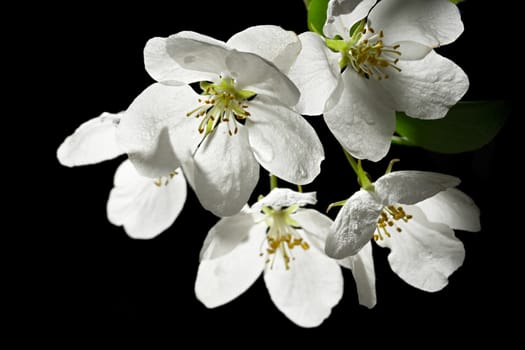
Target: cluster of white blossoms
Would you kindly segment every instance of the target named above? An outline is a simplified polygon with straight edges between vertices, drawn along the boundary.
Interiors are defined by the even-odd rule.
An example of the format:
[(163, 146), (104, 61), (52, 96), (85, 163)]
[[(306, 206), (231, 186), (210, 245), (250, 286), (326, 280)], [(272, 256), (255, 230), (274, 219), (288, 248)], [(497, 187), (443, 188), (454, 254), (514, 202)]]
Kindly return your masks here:
[[(154, 238), (173, 224), (183, 207), (188, 183), (204, 208), (220, 218), (203, 243), (195, 286), (196, 297), (209, 308), (220, 306), (241, 295), (262, 274), (272, 301), (285, 316), (301, 327), (319, 326), (343, 296), (343, 267), (350, 269), (357, 285), (359, 303), (370, 308), (376, 304), (375, 279), (371, 242), (390, 249), (388, 260), (393, 271), (409, 284), (424, 291), (438, 291), (447, 285), (449, 276), (463, 263), (465, 254), (462, 242), (455, 237), (454, 230), (479, 231), (479, 210), (469, 197), (457, 189), (460, 180), (448, 175), (418, 171), (391, 171), (390, 165), (385, 175), (372, 182), (364, 172), (361, 160), (379, 161), (387, 155), (395, 129), (395, 110), (418, 119), (441, 119), (464, 94), (469, 84), (466, 74), (456, 65), (432, 49), (453, 42), (464, 29), (457, 7), (448, 0), (331, 0), (328, 4), (327, 19), (321, 35), (309, 31), (300, 35), (268, 24), (245, 29), (224, 42), (186, 30), (165, 38), (155, 37), (148, 41), (144, 49), (145, 69), (156, 82), (144, 90), (125, 111), (115, 114), (105, 113), (81, 125), (58, 149), (57, 156), (63, 166), (87, 165), (127, 155), (115, 174), (114, 185), (106, 205), (109, 222), (122, 226), (131, 238)], [(343, 206), (334, 220), (307, 206), (316, 204), (316, 194), (275, 187), (251, 206), (247, 204), (259, 180), (260, 166), (275, 177), (297, 185), (309, 184), (320, 174), (324, 148), (315, 130), (301, 115), (323, 115), (325, 123), (345, 150), (362, 187), (347, 199), (336, 204)]]

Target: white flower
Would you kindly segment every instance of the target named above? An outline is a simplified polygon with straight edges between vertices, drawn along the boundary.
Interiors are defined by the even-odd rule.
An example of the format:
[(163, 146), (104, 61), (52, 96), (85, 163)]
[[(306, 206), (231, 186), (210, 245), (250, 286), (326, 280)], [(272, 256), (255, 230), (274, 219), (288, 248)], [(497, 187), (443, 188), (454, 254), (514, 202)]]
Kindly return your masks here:
[[(300, 97), (296, 87), (277, 67), (289, 68), (300, 49), (300, 42), (294, 34), (277, 27), (265, 27), (236, 34), (226, 43), (192, 32), (181, 32), (166, 38), (152, 38), (145, 47), (145, 66), (150, 75), (162, 84), (153, 84), (134, 104), (129, 117), (120, 124), (118, 137), (127, 153), (153, 154), (174, 152), (182, 162), (185, 173), (203, 206), (217, 215), (224, 216), (236, 214), (247, 201), (258, 181), (260, 165), (271, 173), (291, 183), (304, 184), (311, 182), (320, 172), (320, 164), (324, 157), (322, 145), (313, 128), (297, 113), (291, 109)], [(163, 174), (164, 160), (140, 159), (148, 163), (146, 167), (140, 165), (136, 168), (147, 176)], [(236, 50), (252, 40), (258, 42), (273, 63), (255, 54)], [(168, 135), (169, 140), (158, 149), (159, 144), (151, 141), (163, 132)], [(200, 82), (201, 94), (197, 94), (189, 84)], [(277, 36), (287, 42), (273, 40)]]
[[(110, 193), (107, 205), (107, 215), (110, 222), (118, 226), (123, 226), (126, 232), (130, 237), (142, 239), (153, 238), (172, 225), (182, 209), (186, 198), (186, 181), (180, 169), (171, 170), (166, 177), (161, 177), (154, 179), (139, 175), (130, 161), (126, 160), (118, 168), (115, 175), (114, 186)], [(118, 114), (105, 113), (84, 123), (71, 135), (67, 137), (57, 150), (57, 158), (61, 164), (69, 167), (92, 164), (118, 157), (123, 153), (116, 139), (116, 131), (119, 124), (126, 112)]]
[(451, 106), (461, 99), (469, 85), (467, 76), (456, 64), (436, 53), (433, 48), (453, 42), (463, 32), (463, 26), (457, 6), (446, 0), (382, 0), (376, 4), (376, 0), (330, 0), (324, 30), (327, 40), (312, 32), (300, 34), (302, 50), (288, 74), (301, 90), (301, 98), (296, 108), (303, 114), (314, 115), (324, 113), (324, 118), (329, 128), (338, 140), (354, 157), (376, 161), (382, 159), (388, 151), (395, 128), (395, 111), (403, 111), (410, 116), (423, 119), (435, 119), (444, 117)]
[(277, 308), (296, 324), (303, 327), (314, 327), (320, 325), (329, 315), (333, 306), (339, 302), (343, 292), (343, 277), (337, 261), (329, 258), (323, 253), (323, 243), (332, 221), (327, 217), (312, 209), (299, 208), (303, 205), (316, 203), (315, 193), (299, 193), (286, 189), (275, 189), (250, 208), (246, 207), (237, 215), (221, 219), (209, 232), (201, 251), (199, 267), (195, 287), (197, 298), (210, 308), (226, 304), (237, 297), (250, 287), (262, 272), (270, 296)]
[(325, 247), (328, 255), (338, 258), (354, 255), (343, 260), (343, 265), (352, 269), (362, 304), (371, 307), (375, 305), (375, 277), (370, 240), (373, 238), (378, 245), (392, 249), (388, 259), (393, 271), (409, 284), (419, 289), (432, 292), (440, 290), (447, 285), (449, 276), (462, 265), (465, 254), (463, 244), (455, 237), (453, 229), (480, 231), (479, 209), (468, 196), (453, 187), (459, 185), (459, 179), (442, 174), (413, 171), (398, 171), (383, 176), (375, 182), (373, 191), (361, 190), (354, 194), (345, 204), (339, 213), (330, 231)]

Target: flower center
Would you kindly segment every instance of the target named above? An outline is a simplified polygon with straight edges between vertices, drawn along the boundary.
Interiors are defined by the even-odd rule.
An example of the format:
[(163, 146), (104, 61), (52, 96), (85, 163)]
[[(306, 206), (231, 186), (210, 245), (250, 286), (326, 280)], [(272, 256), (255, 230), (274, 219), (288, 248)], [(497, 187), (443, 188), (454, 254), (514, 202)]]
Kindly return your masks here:
[(202, 118), (198, 128), (199, 133), (205, 133), (205, 136), (211, 133), (220, 122), (226, 122), (228, 126), (228, 132), (231, 137), (238, 133), (238, 123), (242, 123), (251, 114), (247, 111), (248, 105), (248, 100), (256, 95), (255, 93), (247, 90), (237, 90), (235, 86), (236, 84), (234, 79), (227, 77), (222, 77), (220, 83), (216, 84), (208, 82), (201, 82), (200, 87), (202, 90), (202, 97), (197, 100), (200, 106), (187, 113), (187, 117), (193, 116), (196, 118)]
[(265, 251), (260, 253), (260, 256), (266, 256), (266, 263), (270, 264), (270, 268), (273, 269), (276, 257), (279, 255), (282, 257), (286, 270), (290, 270), (290, 262), (295, 259), (292, 250), (299, 245), (304, 251), (308, 250), (310, 246), (301, 236), (298, 231), (300, 225), (289, 215), (296, 211), (299, 206), (292, 206), (282, 210), (275, 210), (269, 207), (263, 207), (263, 211), (266, 215), (265, 220), (268, 226), (266, 238), (262, 244), (266, 243), (266, 247)]
[(174, 178), (178, 173), (175, 170), (166, 176), (162, 176), (155, 180), (154, 183), (157, 187), (167, 186), (168, 185), (170, 180)]
[(382, 30), (377, 32), (363, 20), (352, 30), (350, 39), (347, 41), (335, 39), (329, 39), (326, 41), (328, 47), (343, 54), (339, 65), (343, 69), (349, 66), (359, 74), (367, 78), (374, 78), (378, 80), (387, 79), (390, 77), (389, 72), (394, 71), (401, 72), (401, 68), (397, 66), (401, 53), (399, 44), (392, 46), (387, 45), (383, 42), (384, 34)]
[(402, 229), (395, 224), (395, 222), (401, 220), (405, 222), (405, 223), (412, 219), (412, 215), (406, 213), (401, 206), (396, 207), (391, 205), (384, 208), (377, 222), (376, 226), (376, 230), (374, 234), (374, 240), (384, 240), (383, 234), (387, 237), (391, 237), (391, 232), (390, 234), (389, 229), (394, 228), (398, 233), (402, 233)]

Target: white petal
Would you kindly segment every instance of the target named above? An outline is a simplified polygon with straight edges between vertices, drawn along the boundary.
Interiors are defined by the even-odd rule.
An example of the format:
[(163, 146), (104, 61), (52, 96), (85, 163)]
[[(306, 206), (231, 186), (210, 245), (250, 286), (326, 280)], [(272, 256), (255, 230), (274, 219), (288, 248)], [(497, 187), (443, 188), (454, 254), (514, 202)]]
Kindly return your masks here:
[(480, 211), (472, 199), (464, 193), (454, 188), (450, 188), (416, 204), (417, 207), (421, 209), (429, 221), (437, 223), (443, 223), (454, 229), (475, 232), (481, 230), (480, 221)]
[(73, 134), (67, 137), (59, 147), (57, 151), (57, 158), (62, 165), (70, 167), (84, 165), (93, 164), (117, 157), (123, 153), (116, 141), (116, 128), (119, 123), (123, 113), (115, 114), (104, 112), (99, 116), (89, 120), (78, 127)]
[(117, 137), (119, 144), (127, 154), (137, 169), (142, 175), (153, 178), (166, 175), (181, 165), (173, 149), (169, 133), (169, 129), (185, 122), (187, 118), (185, 114), (196, 106), (198, 95), (188, 86), (167, 86), (160, 84), (153, 84), (142, 92), (133, 102), (126, 112), (126, 117), (122, 119), (117, 132)]
[(361, 248), (370, 241), (376, 228), (377, 220), (383, 208), (383, 206), (372, 193), (365, 190), (359, 190), (349, 198), (338, 214), (331, 228), (326, 241), (325, 252), (330, 256), (336, 259), (341, 259), (358, 253)]
[(373, 28), (378, 31), (383, 30), (385, 43), (390, 44), (402, 41), (413, 41), (432, 48), (450, 43), (456, 40), (463, 31), (463, 25), (458, 8), (448, 0), (389, 0), (379, 2), (369, 15), (369, 20)]
[(422, 60), (401, 61), (397, 64), (403, 71), (393, 73), (390, 78), (381, 82), (393, 97), (397, 106), (396, 110), (403, 111), (410, 116), (425, 119), (435, 119), (444, 117), (450, 108), (458, 102), (468, 90), (469, 84), (468, 78), (462, 69), (453, 62), (431, 50)]
[[(180, 158), (181, 160), (181, 166), (184, 172), (187, 181), (189, 186), (194, 190), (195, 190), (195, 164), (193, 156), (194, 152), (190, 152), (189, 150), (186, 150), (186, 154), (182, 157)], [(175, 145), (171, 144), (175, 147)], [(195, 146), (195, 150), (197, 149)]]
[(234, 35), (227, 41), (227, 45), (240, 51), (253, 53), (262, 57), (271, 62), (283, 72), (287, 72), (301, 50), (301, 43), (295, 33), (291, 31), (287, 31), (278, 26), (272, 25), (260, 25), (250, 27)]
[(305, 32), (299, 36), (302, 45), (302, 49), (297, 59), (290, 69), (288, 75), (292, 81), (296, 84), (299, 89), (301, 96), (295, 108), (298, 113), (308, 115), (319, 115), (324, 113), (326, 102), (336, 87), (340, 72), (339, 61), (341, 57), (339, 53), (336, 53), (327, 48), (322, 38), (317, 34), (310, 32)]
[(315, 327), (321, 324), (330, 314), (332, 309), (341, 299), (343, 292), (343, 279), (341, 270), (337, 262), (329, 258), (312, 246), (308, 251), (298, 248), (293, 250), (294, 259), (290, 264), (290, 269), (287, 271), (280, 255), (276, 255), (272, 269), (267, 265), (264, 275), (265, 282), (272, 300), (278, 309), (292, 321), (302, 327)]
[(276, 210), (279, 210), (285, 207), (288, 207), (293, 205), (297, 205), (301, 207), (310, 204), (315, 204), (317, 201), (315, 192), (302, 193), (298, 192), (285, 188), (275, 188), (267, 195), (252, 206), (252, 210), (259, 211), (264, 207), (271, 207)]
[(309, 209), (301, 208), (291, 215), (291, 218), (294, 219), (307, 234), (314, 237), (323, 243), (319, 247), (320, 250), (324, 250), (324, 245), (330, 230), (330, 228), (333, 222), (330, 218), (314, 209)]
[(430, 47), (426, 46), (422, 44), (411, 41), (401, 41), (397, 43), (399, 46), (398, 50), (403, 53), (399, 56), (400, 62), (411, 60), (419, 60), (423, 58), (430, 52), (434, 50)]
[(161, 38), (157, 37), (149, 40), (144, 49), (144, 61), (146, 69), (152, 78), (162, 83), (175, 85), (181, 83), (191, 83), (199, 81), (215, 81), (224, 67), (224, 59), (227, 54), (226, 46), (222, 41), (216, 40), (208, 36), (193, 32), (187, 31), (183, 31), (166, 38)]
[(229, 75), (236, 80), (238, 89), (243, 89), (275, 98), (287, 106), (292, 107), (297, 104), (300, 94), (297, 88), (289, 78), (280, 71), (272, 64), (255, 54), (231, 50), (226, 60)]
[(269, 172), (288, 182), (296, 184), (309, 184), (320, 172), (320, 165), (324, 158), (324, 151), (321, 142), (312, 126), (301, 116), (295, 112), (279, 104), (275, 101), (258, 95), (251, 103), (249, 108), (251, 115), (246, 122), (246, 127), (249, 132), (249, 142), (259, 163)]
[[(188, 159), (192, 159), (198, 147), (204, 139), (204, 134), (198, 132), (202, 117), (196, 119), (193, 115), (188, 118), (185, 113), (183, 117), (177, 116), (179, 117), (173, 119), (173, 124), (170, 120), (170, 126), (169, 130), (170, 140), (174, 151), (178, 159), (183, 163)], [(191, 104), (191, 110), (193, 110), (202, 104), (196, 99), (194, 99), (194, 103), (186, 103), (189, 107)], [(189, 177), (185, 168), (185, 174), (187, 178)]]
[(433, 196), (439, 192), (443, 191), (449, 188), (457, 186), (460, 182), (458, 178), (448, 175), (433, 172), (415, 171), (395, 171), (380, 177), (374, 184), (375, 191), (385, 206), (397, 203), (406, 204), (414, 204)]
[(202, 35), (195, 35), (198, 33), (186, 32), (182, 33), (192, 33), (192, 35), (173, 35), (166, 39), (165, 46), (169, 57), (179, 66), (185, 70), (192, 71), (192, 74), (187, 76), (179, 71), (177, 74), (185, 78), (183, 82), (189, 83), (199, 81), (217, 81), (221, 73), (228, 71), (226, 63), (226, 57), (230, 54), (230, 50), (223, 43)]
[(256, 229), (256, 223), (261, 217), (261, 215), (246, 212), (244, 210), (233, 216), (220, 219), (218, 223), (211, 228), (203, 244), (200, 254), (200, 261), (205, 260), (216, 259), (230, 253), (234, 249), (242, 242), (248, 239), (249, 232)]
[(360, 304), (369, 308), (373, 308), (377, 304), (376, 289), (375, 284), (376, 280), (372, 252), (372, 246), (369, 241), (356, 255), (337, 261), (344, 267), (351, 269), (356, 285), (359, 302)]
[(238, 134), (232, 136), (228, 135), (228, 126), (224, 123), (219, 123), (214, 132), (210, 134), (200, 146), (195, 156), (194, 182), (196, 194), (204, 208), (219, 216), (228, 216), (238, 213), (247, 202), (258, 181), (259, 175), (259, 166), (253, 155), (249, 145), (246, 127), (240, 126)]
[(404, 206), (405, 212), (414, 217), (406, 223), (400, 220), (395, 223), (403, 230), (399, 233), (396, 231), (392, 233), (390, 238), (376, 241), (380, 246), (389, 247), (391, 251), (388, 257), (392, 270), (407, 283), (422, 290), (430, 292), (439, 291), (447, 285), (449, 276), (462, 265), (465, 255), (463, 244), (456, 238), (452, 229), (443, 224), (429, 222), (419, 208), (412, 206)]
[(251, 231), (235, 248), (226, 254), (214, 259), (205, 259), (201, 261), (198, 270), (195, 285), (195, 292), (198, 299), (208, 308), (213, 308), (227, 303), (234, 299), (246, 291), (255, 281), (264, 269), (265, 261), (264, 257), (260, 256), (260, 251), (261, 243), (264, 239), (266, 226), (263, 222), (254, 227)]
[(192, 70), (184, 69), (170, 57), (166, 46), (168, 38), (154, 37), (147, 42), (144, 51), (145, 68), (149, 75), (155, 80), (161, 83), (174, 86), (186, 83), (190, 83), (198, 81), (205, 81), (210, 80), (217, 75), (206, 72), (201, 72)]
[(272, 64), (255, 54), (227, 49), (223, 44), (215, 44), (205, 41), (175, 36), (166, 39), (166, 49), (170, 57), (181, 67), (186, 70), (207, 73), (198, 79), (186, 79), (185, 82), (190, 82), (203, 80), (218, 81), (220, 76), (229, 77), (236, 79), (238, 89), (245, 89), (277, 98), (287, 105), (294, 106), (299, 98), (299, 92), (292, 82)]
[(395, 129), (395, 115), (391, 99), (379, 85), (379, 82), (359, 76), (355, 71), (347, 68), (339, 82), (338, 86), (328, 101), (324, 118), (330, 130), (345, 149), (356, 158), (377, 161), (383, 158), (387, 153), (390, 147), (391, 139)]
[[(378, 0), (330, 0), (327, 11), (327, 19), (323, 30), (325, 35), (330, 38), (333, 38), (337, 35), (341, 36), (343, 39), (348, 40), (350, 30), (355, 23), (365, 18), (368, 14), (370, 10)], [(321, 27), (316, 29), (321, 30)]]
[(168, 38), (155, 37), (149, 40), (146, 45), (144, 51), (145, 68), (152, 78), (160, 82), (167, 84), (188, 83), (211, 80), (217, 77), (217, 72), (212, 73), (195, 70), (186, 69), (182, 67), (169, 55), (173, 53), (179, 48), (170, 46), (171, 39), (180, 38), (185, 38), (207, 43), (218, 46), (224, 46), (224, 43), (204, 35), (188, 31), (184, 31), (173, 35)]
[(156, 236), (171, 226), (183, 208), (186, 198), (186, 182), (180, 168), (173, 178), (163, 178), (160, 185), (156, 185), (154, 180), (139, 175), (130, 161), (126, 160), (117, 169), (114, 180), (114, 186), (110, 193), (107, 205), (107, 213), (109, 221), (114, 225), (123, 226), (126, 232), (130, 237), (140, 239), (149, 239)]

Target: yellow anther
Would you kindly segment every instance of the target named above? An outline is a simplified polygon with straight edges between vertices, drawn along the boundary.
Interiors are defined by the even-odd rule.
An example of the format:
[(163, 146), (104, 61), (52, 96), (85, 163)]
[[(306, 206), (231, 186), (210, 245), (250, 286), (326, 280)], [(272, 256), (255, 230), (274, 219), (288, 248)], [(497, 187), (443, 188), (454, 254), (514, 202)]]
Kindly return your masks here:
[(401, 220), (406, 223), (414, 217), (411, 215), (406, 213), (403, 207), (390, 205), (384, 208), (379, 217), (376, 226), (376, 230), (373, 236), (374, 240), (384, 240), (383, 236), (380, 231), (387, 237), (391, 237), (391, 232), (387, 229), (391, 228), (395, 228), (398, 233), (402, 232), (401, 228), (395, 225), (395, 222)]
[(204, 98), (198, 98), (198, 102), (200, 106), (186, 114), (188, 117), (192, 115), (198, 118), (203, 118), (198, 127), (198, 132), (207, 135), (214, 131), (217, 125), (222, 122), (226, 122), (228, 129), (228, 133), (231, 137), (239, 132), (238, 122), (247, 118), (251, 114), (247, 111), (248, 105), (247, 100), (256, 94), (246, 90), (236, 90), (235, 81), (230, 78), (222, 78), (221, 82), (217, 84), (202, 82), (201, 87), (203, 91), (203, 95), (208, 95)]
[(267, 234), (265, 239), (266, 243), (266, 248), (260, 256), (267, 255), (266, 263), (270, 263), (270, 268), (273, 269), (276, 257), (278, 255), (282, 256), (285, 269), (289, 270), (291, 267), (290, 263), (295, 259), (293, 255), (293, 249), (298, 246), (307, 251), (311, 246), (301, 237), (298, 224), (290, 215), (296, 211), (298, 206), (292, 206), (284, 209), (277, 210), (267, 207), (263, 207), (262, 211), (266, 216), (265, 221), (268, 226)]
[(378, 80), (389, 79), (390, 75), (385, 70), (392, 68), (400, 73), (401, 68), (397, 66), (401, 52), (397, 49), (401, 48), (399, 44), (392, 46), (387, 45), (383, 42), (384, 34), (382, 29), (378, 34), (372, 27), (365, 25), (362, 31), (356, 31), (347, 43), (347, 51), (344, 53), (345, 57), (342, 62), (351, 66), (357, 73), (369, 78), (374, 78)]
[(165, 176), (162, 176), (157, 179), (153, 182), (155, 186), (159, 187), (166, 186), (168, 185), (170, 180), (175, 176), (177, 175), (177, 173), (176, 171), (172, 171), (172, 172)]

